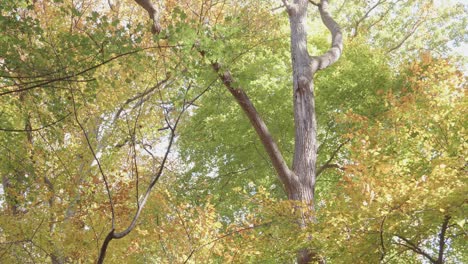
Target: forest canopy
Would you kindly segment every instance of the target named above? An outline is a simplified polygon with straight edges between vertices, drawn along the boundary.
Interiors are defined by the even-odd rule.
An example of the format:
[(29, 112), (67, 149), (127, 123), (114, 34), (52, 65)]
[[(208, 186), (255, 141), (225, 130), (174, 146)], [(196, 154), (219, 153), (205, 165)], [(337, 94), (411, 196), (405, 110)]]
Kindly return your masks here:
[(236, 0), (129, 0), (125, 1), (57, 0), (0, 0), (0, 263), (398, 263), (468, 263), (466, 222), (468, 146), (467, 55), (458, 51), (468, 48), (468, 5), (462, 1), (390, 0)]

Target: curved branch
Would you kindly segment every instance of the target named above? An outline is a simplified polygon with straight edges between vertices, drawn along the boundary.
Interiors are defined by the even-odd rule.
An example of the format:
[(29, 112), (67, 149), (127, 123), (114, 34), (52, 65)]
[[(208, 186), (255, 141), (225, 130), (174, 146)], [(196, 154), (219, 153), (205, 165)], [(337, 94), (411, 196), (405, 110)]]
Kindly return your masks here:
[(416, 253), (421, 255), (428, 259), (431, 263), (437, 263), (437, 260), (423, 250), (416, 244), (414, 243), (410, 240), (404, 237), (399, 235), (394, 235), (397, 237), (405, 242), (406, 243), (398, 243), (398, 244), (407, 248), (411, 250)]
[(179, 113), (174, 125), (168, 125), (171, 131), (171, 134), (167, 148), (162, 161), (157, 172), (151, 181), (142, 199), (138, 203), (138, 207), (136, 212), (130, 224), (126, 229), (121, 232), (115, 232), (114, 226), (113, 224), (111, 230), (106, 237), (101, 247), (99, 256), (97, 264), (103, 263), (107, 250), (109, 243), (114, 239), (120, 239), (124, 237), (130, 233), (135, 227), (142, 211), (146, 203), (153, 188), (159, 179), (162, 174), (164, 168), (170, 153), (174, 142), (175, 136), (175, 131), (178, 124), (182, 115), (185, 111), (185, 109)]
[(188, 101), (184, 98), (183, 106), (182, 110), (177, 116), (173, 124), (171, 125), (167, 116), (165, 116), (167, 127), (170, 131), (170, 136), (168, 144), (165, 153), (158, 170), (151, 180), (148, 186), (144, 195), (141, 200), (137, 202), (137, 209), (135, 213), (131, 222), (126, 229), (120, 232), (115, 232), (114, 226), (113, 224), (111, 230), (106, 237), (101, 247), (97, 264), (102, 264), (104, 260), (107, 250), (109, 243), (114, 239), (120, 239), (128, 235), (135, 227), (138, 221), (144, 207), (149, 197), (151, 192), (161, 176), (167, 162), (175, 140), (176, 134), (176, 130), (181, 119), (181, 118), (188, 108), (192, 106), (196, 100), (200, 98), (204, 93), (209, 90), (214, 83), (214, 81), (208, 85), (205, 90), (204, 90), (194, 98)]
[(418, 28), (424, 21), (425, 20), (418, 20), (413, 26), (409, 32), (404, 36), (402, 40), (400, 40), (398, 44), (388, 50), (387, 53), (390, 53), (398, 49), (414, 34)]
[(97, 263), (101, 264), (101, 263), (105, 262), (104, 261), (108, 246), (110, 242), (113, 238), (114, 234), (114, 229), (112, 229), (106, 237), (101, 247), (99, 257)]
[(328, 0), (322, 0), (318, 7), (322, 21), (324, 24), (332, 34), (332, 39), (331, 48), (324, 54), (320, 56), (311, 58), (311, 66), (312, 74), (316, 73), (319, 70), (325, 69), (337, 61), (341, 56), (343, 49), (343, 38), (341, 29), (337, 22), (332, 18), (328, 10)]

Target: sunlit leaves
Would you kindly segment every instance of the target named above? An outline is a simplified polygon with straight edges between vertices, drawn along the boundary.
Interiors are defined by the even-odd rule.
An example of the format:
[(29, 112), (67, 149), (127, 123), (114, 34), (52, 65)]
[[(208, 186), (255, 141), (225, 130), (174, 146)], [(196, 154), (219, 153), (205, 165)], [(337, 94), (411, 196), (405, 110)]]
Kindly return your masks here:
[[(444, 222), (448, 218), (446, 261), (466, 261), (463, 251), (466, 222), (463, 214), (467, 156), (465, 78), (451, 62), (420, 50), (439, 50), (445, 57), (453, 39), (457, 44), (467, 38), (459, 29), (467, 25), (461, 6), (437, 10), (421, 1), (385, 1), (356, 27), (357, 22), (376, 1), (339, 1), (333, 5), (343, 17), (344, 30), (351, 34), (355, 28), (360, 33), (347, 40), (342, 59), (331, 68), (317, 74), (315, 90), (320, 144), (318, 167), (333, 156), (332, 164), (318, 178), (316, 222), (303, 231), (297, 223), (299, 209), (305, 205), (288, 201), (259, 141), (244, 115), (218, 79), (212, 67), (215, 62), (231, 72), (235, 85), (244, 89), (265, 121), (289, 163), (292, 159), (293, 133), (291, 75), (286, 16), (278, 1), (166, 1), (161, 16), (162, 33), (153, 36), (149, 31), (147, 14), (131, 1), (3, 1), (0, 8), (0, 170), (3, 188), (0, 223), (0, 261), (7, 263), (27, 262), (33, 257), (38, 264), (55, 258), (70, 262), (88, 262), (96, 259), (99, 244), (111, 227), (111, 210), (103, 175), (108, 179), (116, 216), (115, 227), (119, 231), (128, 225), (139, 205), (137, 201), (159, 167), (169, 130), (167, 123), (184, 107), (193, 103), (177, 132), (178, 152), (172, 156), (135, 229), (128, 237), (112, 242), (107, 258), (110, 263), (274, 263), (291, 261), (299, 248), (312, 248), (326, 256), (329, 263), (376, 263), (382, 260), (394, 263), (416, 263), (422, 255), (407, 249), (404, 239), (414, 242), (433, 256), (437, 255), (438, 237)], [(328, 36), (312, 22), (308, 48), (315, 55), (329, 48)], [(397, 45), (418, 19), (422, 21), (413, 35), (390, 55), (386, 52)], [(100, 174), (96, 157), (105, 172)]]
[[(467, 145), (459, 140), (466, 137), (465, 124), (466, 101), (462, 88), (465, 84), (463, 78), (457, 70), (445, 60), (431, 58), (429, 54), (423, 54), (421, 60), (410, 65), (404, 89), (396, 94), (390, 92), (385, 100), (390, 108), (374, 120), (357, 118), (349, 114), (350, 119), (362, 124), (360, 129), (356, 132), (350, 153), (352, 158), (350, 164), (346, 166), (346, 174), (341, 191), (335, 195), (341, 198), (329, 205), (327, 210), (331, 208), (336, 211), (324, 219), (335, 219), (331, 224), (340, 228), (344, 247), (350, 247), (347, 241), (358, 243), (361, 251), (363, 247), (373, 247), (366, 255), (359, 258), (382, 259), (414, 259), (418, 254), (414, 252), (398, 257), (396, 252), (403, 250), (408, 243), (400, 241), (398, 236), (417, 244), (434, 256), (438, 256), (439, 248), (439, 236), (445, 219), (453, 223), (463, 218), (463, 189), (466, 184), (465, 169)], [(457, 233), (463, 230), (451, 224), (444, 239), (456, 245), (459, 238)], [(444, 252), (447, 259), (459, 260), (463, 257), (454, 245)], [(345, 215), (341, 212), (344, 208), (352, 213)], [(380, 248), (374, 244), (380, 244)]]

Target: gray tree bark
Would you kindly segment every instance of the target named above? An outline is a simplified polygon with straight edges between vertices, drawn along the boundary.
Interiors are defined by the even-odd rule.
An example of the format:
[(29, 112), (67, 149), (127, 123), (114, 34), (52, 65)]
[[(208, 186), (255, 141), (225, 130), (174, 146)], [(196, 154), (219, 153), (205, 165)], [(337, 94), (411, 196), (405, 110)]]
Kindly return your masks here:
[(160, 18), (160, 13), (150, 0), (135, 0), (137, 3), (147, 11), (150, 18), (153, 22), (152, 29), (152, 33), (154, 34), (158, 34), (161, 32), (161, 28), (159, 20)]
[[(291, 1), (283, 0), (289, 16), (291, 35), (291, 53), (293, 73), (293, 94), (295, 129), (295, 147), (293, 163), (293, 173), (297, 176), (298, 180), (293, 184), (291, 192), (287, 192), (290, 200), (297, 200), (307, 205), (305, 208), (301, 208), (301, 226), (306, 227), (308, 223), (314, 220), (314, 208), (315, 186), (317, 174), (316, 167), (318, 143), (317, 140), (317, 123), (315, 107), (314, 84), (314, 76), (316, 72), (329, 66), (338, 60), (343, 50), (342, 35), (339, 25), (334, 21), (328, 11), (328, 0), (322, 0), (317, 4), (311, 1), (305, 0), (297, 0)], [(332, 44), (330, 50), (321, 56), (315, 57), (310, 57), (307, 47), (307, 10), (309, 3), (317, 6), (321, 17), (322, 21), (332, 34)], [(314, 252), (307, 249), (303, 249), (298, 254), (297, 263), (309, 263), (312, 261), (321, 261), (318, 255)]]

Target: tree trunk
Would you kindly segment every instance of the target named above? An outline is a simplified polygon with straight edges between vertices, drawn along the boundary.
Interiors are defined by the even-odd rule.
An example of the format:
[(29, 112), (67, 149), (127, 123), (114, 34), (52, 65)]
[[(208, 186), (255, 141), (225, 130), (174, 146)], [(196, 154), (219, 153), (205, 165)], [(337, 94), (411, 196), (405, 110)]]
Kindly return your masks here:
[(313, 77), (310, 68), (310, 57), (307, 51), (307, 36), (306, 32), (307, 14), (307, 0), (296, 1), (293, 8), (288, 9), (291, 31), (291, 52), (293, 71), (293, 97), (294, 109), (295, 131), (295, 147), (293, 163), (293, 171), (298, 177), (298, 185), (293, 187), (290, 193), (288, 193), (290, 199), (295, 200), (299, 200), (308, 203), (313, 208), (314, 193), (317, 149), (315, 105), (314, 99), (313, 82)]
[[(341, 31), (337, 23), (333, 20), (328, 12), (328, 0), (322, 0), (320, 4), (315, 4), (318, 8), (323, 22), (332, 34), (332, 44), (330, 50), (318, 57), (310, 57), (307, 48), (307, 14), (308, 0), (295, 0), (291, 2), (283, 0), (289, 16), (291, 32), (291, 51), (293, 74), (293, 94), (295, 129), (295, 148), (292, 171), (287, 165), (279, 149), (268, 130), (265, 124), (248, 97), (241, 87), (233, 87), (233, 78), (230, 71), (220, 72), (221, 66), (217, 63), (212, 64), (213, 68), (249, 119), (250, 123), (256, 131), (287, 193), (290, 200), (302, 202), (302, 206), (297, 207), (301, 214), (300, 224), (302, 228), (306, 228), (308, 224), (315, 220), (314, 211), (314, 194), (316, 178), (317, 142), (317, 123), (315, 111), (315, 102), (313, 77), (316, 72), (329, 66), (338, 60), (343, 48)], [(303, 249), (298, 252), (297, 260), (299, 264), (315, 261), (321, 262), (319, 255), (309, 249)]]
[[(315, 111), (313, 76), (310, 67), (310, 57), (307, 50), (307, 12), (308, 0), (300, 0), (289, 4), (288, 9), (291, 33), (291, 54), (293, 73), (293, 97), (295, 128), (295, 147), (293, 163), (293, 171), (298, 178), (298, 184), (295, 184), (288, 194), (289, 199), (300, 201), (307, 206), (300, 208), (301, 212), (300, 224), (302, 228), (306, 228), (309, 222), (313, 220), (314, 204), (314, 196), (316, 173), (317, 141), (317, 125)], [(313, 259), (314, 253), (307, 249), (303, 249), (298, 252), (297, 263), (310, 263)]]
[[(338, 24), (333, 20), (328, 11), (328, 0), (321, 0), (319, 4), (309, 0), (282, 0), (289, 15), (291, 34), (291, 51), (293, 74), (293, 94), (295, 129), (295, 149), (292, 170), (290, 170), (277, 145), (264, 122), (247, 95), (241, 87), (235, 87), (233, 79), (229, 70), (222, 72), (220, 64), (214, 61), (211, 65), (225, 86), (233, 96), (248, 118), (259, 137), (287, 193), (290, 200), (299, 201), (305, 206), (297, 206), (302, 216), (298, 223), (305, 229), (309, 223), (315, 221), (314, 210), (314, 194), (316, 178), (317, 142), (317, 123), (315, 111), (315, 102), (313, 77), (316, 72), (329, 66), (338, 60), (341, 55), (343, 47), (341, 31)], [(316, 57), (310, 57), (307, 48), (307, 8), (310, 3), (318, 7), (322, 21), (332, 34), (332, 44), (330, 49), (323, 55)], [(300, 264), (316, 261), (321, 262), (319, 255), (309, 249), (303, 249), (298, 252), (297, 261)], [(152, 12), (143, 3), (149, 1), (135, 0), (141, 5), (150, 13)], [(205, 51), (199, 50), (200, 54), (204, 57)]]
[[(309, 2), (308, 0), (297, 0), (291, 1), (283, 0), (289, 16), (291, 35), (291, 53), (293, 73), (293, 94), (295, 129), (295, 147), (293, 163), (293, 172), (297, 177), (297, 184), (292, 184), (292, 188), (288, 192), (289, 199), (301, 201), (305, 206), (300, 208), (301, 212), (301, 227), (306, 228), (309, 223), (315, 220), (314, 211), (314, 195), (316, 179), (317, 141), (317, 123), (315, 109), (314, 82), (313, 83), (314, 74), (319, 70), (327, 67), (339, 59), (342, 51), (342, 38), (340, 29), (337, 23), (333, 20), (328, 12), (328, 0), (323, 0), (318, 4), (314, 4), (318, 7), (323, 22), (332, 34), (332, 47), (328, 52), (319, 57), (311, 57), (308, 52), (307, 47), (307, 9)], [(297, 261), (299, 264), (315, 261), (321, 262), (317, 253), (307, 249), (303, 249), (298, 252)]]

